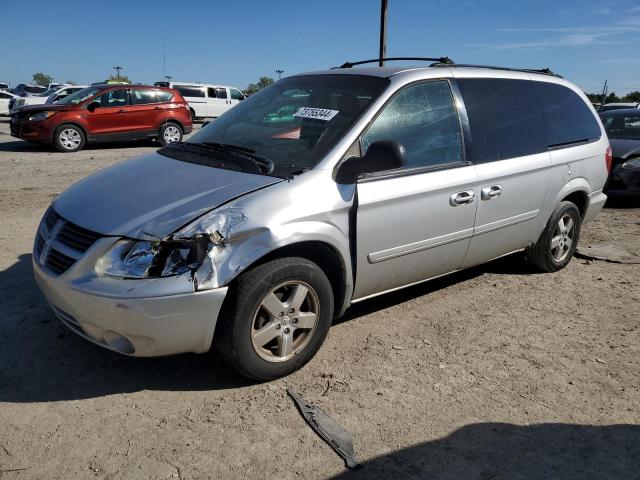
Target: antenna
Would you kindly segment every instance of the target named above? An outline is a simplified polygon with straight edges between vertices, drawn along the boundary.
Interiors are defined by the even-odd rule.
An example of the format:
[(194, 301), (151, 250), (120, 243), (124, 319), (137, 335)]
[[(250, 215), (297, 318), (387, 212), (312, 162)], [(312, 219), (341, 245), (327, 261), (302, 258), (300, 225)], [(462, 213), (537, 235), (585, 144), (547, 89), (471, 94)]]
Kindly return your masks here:
[(166, 77), (166, 50), (165, 45), (164, 28), (161, 30), (162, 34), (162, 44), (163, 64), (163, 76)]

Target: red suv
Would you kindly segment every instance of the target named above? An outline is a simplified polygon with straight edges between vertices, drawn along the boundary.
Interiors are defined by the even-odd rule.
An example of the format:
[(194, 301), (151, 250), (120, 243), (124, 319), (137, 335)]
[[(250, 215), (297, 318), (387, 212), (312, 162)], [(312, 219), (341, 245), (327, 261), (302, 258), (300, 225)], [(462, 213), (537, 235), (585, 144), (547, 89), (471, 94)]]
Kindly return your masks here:
[(192, 131), (192, 121), (188, 104), (178, 92), (172, 89), (137, 85), (112, 85), (104, 84), (89, 87), (79, 91), (54, 104), (27, 106), (12, 114), (10, 128), (13, 136), (29, 141), (54, 145), (61, 152), (72, 152), (82, 149), (86, 142), (120, 141), (138, 139), (156, 139), (163, 144), (181, 140), (183, 135)]

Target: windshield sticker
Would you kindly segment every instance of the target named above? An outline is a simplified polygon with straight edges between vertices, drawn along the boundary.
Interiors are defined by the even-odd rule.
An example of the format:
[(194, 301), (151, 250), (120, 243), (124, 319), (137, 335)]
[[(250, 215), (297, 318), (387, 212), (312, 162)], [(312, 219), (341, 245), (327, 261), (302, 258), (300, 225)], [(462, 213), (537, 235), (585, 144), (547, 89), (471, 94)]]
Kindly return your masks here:
[(335, 117), (339, 112), (338, 110), (334, 110), (318, 108), (306, 107), (301, 107), (292, 115), (295, 117), (329, 121)]

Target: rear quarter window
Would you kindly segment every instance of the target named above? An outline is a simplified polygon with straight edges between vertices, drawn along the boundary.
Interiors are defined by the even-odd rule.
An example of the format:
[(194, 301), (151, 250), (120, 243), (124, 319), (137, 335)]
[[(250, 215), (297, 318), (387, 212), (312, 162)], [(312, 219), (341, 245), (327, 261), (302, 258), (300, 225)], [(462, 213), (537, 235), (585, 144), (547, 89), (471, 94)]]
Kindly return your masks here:
[(493, 78), (466, 78), (457, 80), (467, 111), (470, 125), (472, 141), (472, 159), (474, 163), (484, 163), (540, 153), (547, 150), (547, 142), (544, 119), (536, 93), (531, 81)]
[(548, 132), (548, 147), (555, 147), (598, 139), (602, 136), (599, 125), (591, 110), (579, 95), (572, 90), (562, 85), (544, 82), (534, 82), (541, 103)]

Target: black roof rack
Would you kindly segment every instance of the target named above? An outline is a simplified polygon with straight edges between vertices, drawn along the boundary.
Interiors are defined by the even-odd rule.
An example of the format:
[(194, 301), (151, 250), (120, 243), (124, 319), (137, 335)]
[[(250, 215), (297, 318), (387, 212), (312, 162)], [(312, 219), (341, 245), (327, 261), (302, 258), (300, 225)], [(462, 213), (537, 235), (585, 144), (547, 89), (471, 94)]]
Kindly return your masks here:
[(423, 61), (436, 62), (439, 64), (445, 65), (454, 64), (454, 63), (450, 58), (446, 57), (433, 58), (425, 57), (391, 57), (389, 58), (379, 58), (373, 59), (354, 62), (346, 62), (339, 67), (333, 67), (336, 68), (351, 68), (354, 66), (369, 63), (378, 63), (382, 60), (383, 61), (404, 61), (408, 60), (413, 61)]
[(351, 68), (354, 66), (370, 63), (378, 63), (382, 60), (385, 61), (424, 61), (435, 62), (428, 65), (431, 67), (453, 67), (476, 68), (481, 68), (498, 70), (522, 72), (542, 74), (563, 78), (558, 74), (557, 74), (548, 68), (538, 69), (527, 69), (503, 67), (498, 66), (475, 64), (460, 64), (456, 63), (448, 57), (433, 58), (425, 57), (392, 57), (390, 58), (379, 58), (353, 62), (346, 62), (339, 67), (333, 67), (334, 69)]
[(538, 69), (514, 68), (497, 66), (477, 64), (463, 64), (451, 63), (437, 62), (430, 65), (432, 67), (451, 67), (474, 68), (481, 68), (499, 70), (521, 72), (542, 74), (547, 75), (554, 76), (559, 78), (563, 78), (561, 75), (557, 74), (548, 68)]

